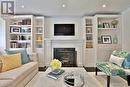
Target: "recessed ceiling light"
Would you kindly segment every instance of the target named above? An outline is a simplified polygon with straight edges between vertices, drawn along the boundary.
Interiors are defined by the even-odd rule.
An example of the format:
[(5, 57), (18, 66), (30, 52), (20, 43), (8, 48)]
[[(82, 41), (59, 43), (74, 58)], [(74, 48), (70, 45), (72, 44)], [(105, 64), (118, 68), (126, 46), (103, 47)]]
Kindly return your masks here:
[(25, 8), (25, 6), (23, 5), (21, 5), (21, 8)]
[(62, 4), (62, 7), (65, 8), (66, 6), (66, 4)]
[(103, 4), (102, 7), (105, 8), (106, 6), (106, 4)]

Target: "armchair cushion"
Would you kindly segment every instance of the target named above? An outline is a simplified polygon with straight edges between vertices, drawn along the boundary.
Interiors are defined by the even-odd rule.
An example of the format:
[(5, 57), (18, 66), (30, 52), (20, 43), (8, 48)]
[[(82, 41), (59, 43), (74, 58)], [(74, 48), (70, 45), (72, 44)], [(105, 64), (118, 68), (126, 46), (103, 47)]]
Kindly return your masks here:
[(96, 63), (97, 68), (99, 69), (107, 75), (110, 76), (121, 76), (125, 75), (125, 71), (123, 70), (124, 69), (110, 62), (99, 62), (101, 63)]

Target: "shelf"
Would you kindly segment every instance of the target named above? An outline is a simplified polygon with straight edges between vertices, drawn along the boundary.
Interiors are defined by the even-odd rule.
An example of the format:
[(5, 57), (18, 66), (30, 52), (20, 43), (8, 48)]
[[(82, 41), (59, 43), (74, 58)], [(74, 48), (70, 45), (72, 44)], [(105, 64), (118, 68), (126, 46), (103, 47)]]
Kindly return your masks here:
[(96, 28), (99, 30), (116, 30), (118, 28)]
[(92, 33), (86, 33), (86, 35), (89, 34), (94, 34)]
[(112, 42), (112, 44), (108, 44), (98, 43), (98, 45), (117, 45), (118, 43), (117, 44), (113, 44)]
[(38, 34), (42, 35), (44, 33), (36, 33), (34, 34)]
[(93, 51), (94, 49), (94, 47), (90, 48), (85, 48), (85, 51)]
[(98, 42), (97, 47), (114, 47), (112, 46), (116, 47), (120, 47), (122, 45), (118, 44), (99, 44)]
[(16, 42), (27, 43), (32, 41), (30, 40), (10, 40), (10, 42)]
[(86, 47), (86, 49), (92, 49), (94, 47)]
[(93, 42), (92, 40), (86, 40), (86, 43)]
[(88, 27), (94, 27), (92, 26), (85, 26)]
[(30, 35), (32, 33), (9, 33), (13, 35), (15, 34), (24, 35)]
[(43, 28), (43, 26), (39, 26), (41, 25), (37, 26), (39, 25), (35, 26), (37, 28)]
[(44, 40), (36, 40), (36, 42), (42, 42)]
[(31, 27), (33, 25), (8, 25), (11, 27)]

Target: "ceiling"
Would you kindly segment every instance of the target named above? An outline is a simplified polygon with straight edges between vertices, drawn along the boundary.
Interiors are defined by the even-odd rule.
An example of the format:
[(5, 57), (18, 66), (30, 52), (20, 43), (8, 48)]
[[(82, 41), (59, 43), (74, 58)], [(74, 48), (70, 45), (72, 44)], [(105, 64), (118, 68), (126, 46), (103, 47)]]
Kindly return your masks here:
[[(16, 14), (34, 14), (38, 15), (53, 16), (80, 16), (89, 15), (93, 15), (97, 13), (120, 13), (130, 7), (130, 0), (15, 0), (16, 2), (16, 8), (15, 10)], [(101, 6), (104, 4), (106, 4), (106, 7), (104, 8)], [(62, 5), (64, 4), (67, 6), (63, 8)]]

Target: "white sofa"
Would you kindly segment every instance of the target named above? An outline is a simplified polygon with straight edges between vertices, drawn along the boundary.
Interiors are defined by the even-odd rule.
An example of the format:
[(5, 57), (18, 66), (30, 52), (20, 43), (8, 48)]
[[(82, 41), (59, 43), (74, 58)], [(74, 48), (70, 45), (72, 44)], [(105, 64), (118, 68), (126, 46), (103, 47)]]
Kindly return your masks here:
[(38, 72), (38, 63), (36, 58), (36, 54), (32, 53), (34, 54), (29, 54), (31, 60), (33, 60), (33, 61), (23, 65), (17, 68), (4, 72), (0, 73), (0, 87), (22, 87), (26, 86), (26, 85)]

